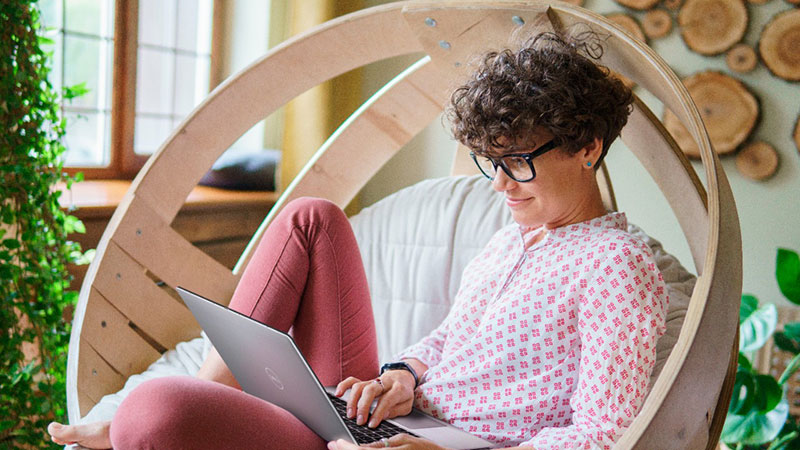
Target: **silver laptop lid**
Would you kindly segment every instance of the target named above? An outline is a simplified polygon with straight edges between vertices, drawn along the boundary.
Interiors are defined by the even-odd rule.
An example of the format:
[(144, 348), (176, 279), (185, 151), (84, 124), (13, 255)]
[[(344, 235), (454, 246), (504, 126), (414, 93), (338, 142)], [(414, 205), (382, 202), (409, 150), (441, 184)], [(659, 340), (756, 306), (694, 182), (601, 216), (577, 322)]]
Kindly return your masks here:
[(323, 387), (305, 360), (289, 335), (184, 289), (178, 286), (177, 291), (191, 311), (245, 392), (288, 410), (326, 441), (341, 439), (356, 442), (328, 399)]

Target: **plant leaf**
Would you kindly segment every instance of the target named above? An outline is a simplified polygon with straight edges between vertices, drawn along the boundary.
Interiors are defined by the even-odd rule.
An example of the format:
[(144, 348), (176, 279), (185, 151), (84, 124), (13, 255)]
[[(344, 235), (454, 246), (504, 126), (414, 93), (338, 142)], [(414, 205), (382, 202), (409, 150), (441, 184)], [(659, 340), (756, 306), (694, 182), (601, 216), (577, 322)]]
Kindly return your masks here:
[(784, 394), (782, 387), (771, 375), (759, 374), (754, 376), (756, 393), (754, 406), (762, 413), (766, 413), (774, 409), (783, 398)]
[(748, 413), (743, 415), (732, 414), (728, 414), (725, 421), (721, 436), (721, 440), (727, 444), (731, 444), (740, 443), (748, 445), (759, 445), (771, 441), (776, 438), (783, 427), (789, 413), (789, 407), (787, 399), (783, 399), (775, 408), (765, 414), (760, 413), (756, 410), (752, 410)]
[(800, 355), (796, 355), (789, 363), (780, 378), (778, 382), (780, 385), (784, 385), (791, 377), (800, 367)]
[(791, 250), (779, 248), (777, 252), (776, 263), (776, 276), (779, 287), (784, 296), (793, 303), (800, 304), (800, 256), (795, 252)]
[(752, 370), (752, 365), (751, 363), (744, 353), (740, 352), (739, 351), (738, 358), (738, 365), (748, 370)]
[[(740, 324), (740, 335), (739, 348), (741, 352), (749, 352), (757, 350), (765, 344), (774, 331), (777, 324), (777, 310), (774, 304), (769, 303), (751, 311)], [(745, 304), (745, 297), (752, 297), (750, 296), (742, 296), (742, 303)]]
[(741, 415), (750, 411), (755, 400), (755, 380), (752, 373), (748, 370), (739, 369), (736, 374), (735, 383), (728, 411), (729, 413)]
[(758, 302), (757, 298), (751, 295), (744, 294), (746, 295), (742, 295), (740, 306), (740, 314), (739, 323), (742, 324), (758, 307)]
[(789, 336), (785, 331), (780, 333), (780, 331), (774, 333), (773, 337), (775, 345), (782, 350), (796, 355), (796, 354), (800, 353), (800, 344), (794, 339)]

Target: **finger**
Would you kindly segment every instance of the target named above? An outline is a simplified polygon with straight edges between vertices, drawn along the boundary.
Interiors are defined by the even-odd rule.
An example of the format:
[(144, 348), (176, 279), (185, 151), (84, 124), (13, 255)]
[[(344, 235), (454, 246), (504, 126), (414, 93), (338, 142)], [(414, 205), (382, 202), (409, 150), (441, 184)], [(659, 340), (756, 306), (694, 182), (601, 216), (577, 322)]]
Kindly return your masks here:
[(398, 409), (402, 410), (402, 406), (406, 403), (406, 400), (401, 392), (395, 389), (385, 392), (381, 395), (375, 408), (372, 412), (368, 427), (374, 428), (378, 426), (382, 420), (389, 418), (395, 417), (400, 414), (392, 414)]
[(371, 404), (375, 398), (383, 394), (384, 389), (379, 383), (369, 382), (363, 388), (357, 404), (357, 416), (356, 421), (358, 425), (363, 425), (366, 423), (369, 416)]
[(349, 397), (347, 401), (347, 417), (351, 419), (356, 418), (356, 411), (358, 403), (362, 395), (362, 391), (369, 382), (363, 382), (359, 381), (351, 386), (351, 389)]
[(338, 439), (340, 440), (329, 442), (327, 446), (329, 450), (357, 450), (361, 448), (357, 445), (349, 442), (342, 439)]
[(359, 378), (352, 377), (348, 377), (337, 385), (334, 395), (340, 397), (349, 389), (356, 383), (360, 382)]

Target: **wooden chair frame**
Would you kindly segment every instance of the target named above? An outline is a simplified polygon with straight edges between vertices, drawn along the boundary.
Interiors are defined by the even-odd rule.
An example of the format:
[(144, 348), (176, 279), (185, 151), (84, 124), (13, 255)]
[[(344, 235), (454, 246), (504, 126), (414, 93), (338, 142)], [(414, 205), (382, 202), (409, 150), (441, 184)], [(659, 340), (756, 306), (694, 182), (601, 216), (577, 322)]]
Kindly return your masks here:
[[(640, 413), (618, 444), (617, 448), (714, 448), (728, 407), (736, 365), (739, 299), (741, 292), (741, 236), (731, 190), (696, 108), (679, 79), (657, 54), (599, 15), (561, 2), (532, 1), (526, 2), (402, 2), (363, 10), (331, 21), (283, 43), (217, 88), (174, 132), (140, 172), (106, 229), (83, 285), (75, 315), (68, 362), (68, 409), (70, 421), (75, 422), (105, 395), (120, 389), (128, 376), (142, 371), (165, 350), (200, 333), (188, 310), (170, 290), (179, 284), (214, 299), (229, 299), (258, 238), (280, 208), (293, 198), (310, 195), (327, 198), (342, 206), (347, 204), (387, 160), (440, 113), (450, 89), (469, 68), (470, 58), (486, 49), (508, 46), (510, 36), (584, 26), (608, 37), (601, 62), (650, 91), (679, 117), (701, 149), (706, 188), (661, 123), (639, 100), (621, 137), (658, 184), (677, 217), (690, 248), (699, 275), (680, 337)], [(427, 55), (396, 77), (353, 114), (316, 153), (278, 201), (231, 272), (181, 237), (169, 226), (194, 186), (222, 153), (257, 122), (309, 88), (345, 72), (385, 58), (421, 52)], [(349, 157), (364, 147), (369, 142), (369, 150), (358, 152), (359, 166), (354, 168)], [(606, 201), (613, 204), (611, 183), (604, 183)]]

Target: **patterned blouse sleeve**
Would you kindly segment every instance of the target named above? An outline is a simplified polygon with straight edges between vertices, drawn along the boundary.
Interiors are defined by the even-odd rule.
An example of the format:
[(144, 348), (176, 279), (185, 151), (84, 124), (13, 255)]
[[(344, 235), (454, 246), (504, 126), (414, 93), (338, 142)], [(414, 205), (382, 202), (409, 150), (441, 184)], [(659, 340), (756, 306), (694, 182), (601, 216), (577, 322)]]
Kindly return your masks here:
[(447, 318), (443, 322), (428, 335), (418, 342), (403, 350), (396, 356), (396, 360), (400, 360), (409, 358), (413, 358), (420, 361), (430, 368), (436, 365), (441, 361), (441, 357), (446, 337), (448, 333)]
[(569, 401), (573, 412), (571, 425), (559, 428), (544, 428), (531, 440), (523, 444), (546, 450), (577, 449), (610, 449), (632, 422), (642, 405), (649, 388), (650, 376), (656, 360), (656, 341), (664, 333), (668, 299), (664, 281), (648, 248), (635, 245), (621, 245), (605, 259), (596, 259), (594, 284), (581, 296), (578, 323), (581, 351), (577, 387)]

